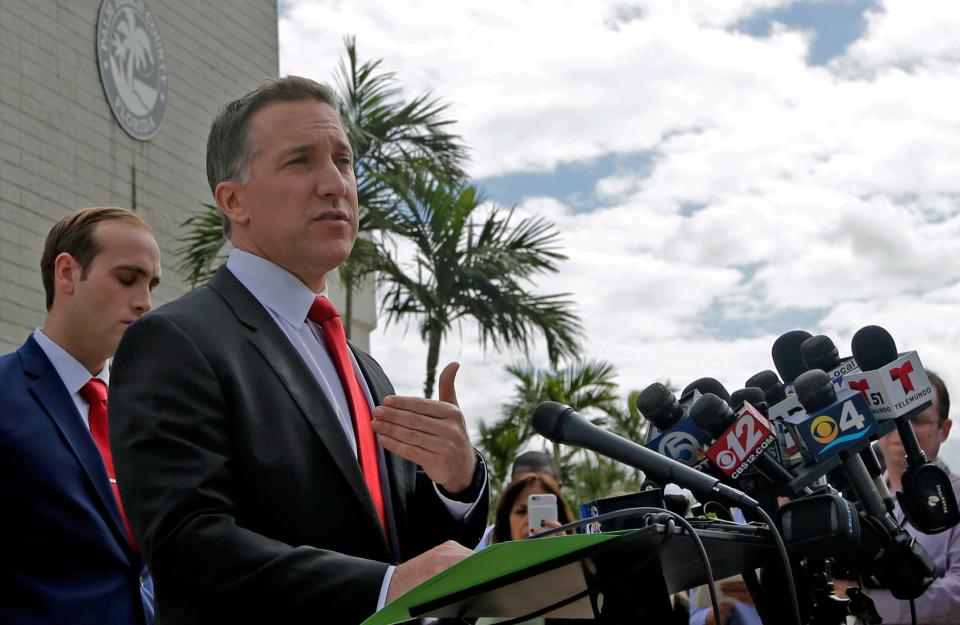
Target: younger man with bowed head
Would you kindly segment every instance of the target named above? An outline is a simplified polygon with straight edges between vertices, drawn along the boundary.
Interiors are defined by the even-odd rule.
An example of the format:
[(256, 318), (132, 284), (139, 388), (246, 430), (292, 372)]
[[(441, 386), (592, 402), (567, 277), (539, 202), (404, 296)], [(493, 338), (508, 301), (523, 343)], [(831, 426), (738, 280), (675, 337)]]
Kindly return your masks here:
[(348, 258), (357, 233), (359, 213), (353, 155), (330, 89), (307, 79), (286, 76), (228, 104), (215, 119), (208, 139), (207, 177), (235, 249), (208, 284), (146, 316), (130, 329), (117, 352), (112, 398), (111, 434), (125, 506), (156, 581), (159, 622), (190, 625), (229, 622), (358, 624), (391, 599), (472, 553), (460, 544), (476, 544), (487, 514), (486, 470), (470, 443), (454, 391), (455, 364), (448, 365), (439, 378), (439, 400), (397, 396), (379, 364), (345, 340), (338, 313), (326, 296), (326, 275)]
[(40, 264), (48, 314), (42, 327), (35, 330), (17, 351), (0, 357), (0, 503), (0, 622), (27, 625), (139, 625), (152, 620), (152, 584), (131, 536), (119, 501), (108, 438), (106, 390), (112, 376), (108, 362), (127, 327), (151, 307), (151, 291), (160, 279), (160, 253), (150, 227), (138, 214), (123, 208), (90, 208), (72, 213), (53, 226), (46, 240)]

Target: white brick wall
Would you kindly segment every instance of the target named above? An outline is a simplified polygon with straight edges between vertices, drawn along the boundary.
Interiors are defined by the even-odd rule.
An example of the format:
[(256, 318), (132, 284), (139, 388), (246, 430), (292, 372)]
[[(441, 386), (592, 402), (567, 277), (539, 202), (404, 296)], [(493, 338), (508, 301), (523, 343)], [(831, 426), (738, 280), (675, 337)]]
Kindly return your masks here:
[[(156, 229), (163, 256), (163, 279), (155, 294), (155, 306), (170, 300), (186, 291), (174, 268), (182, 222), (204, 203), (212, 202), (205, 175), (205, 142), (211, 120), (222, 105), (278, 74), (276, 0), (147, 0), (157, 21), (166, 52), (170, 94), (166, 117), (158, 135), (146, 143), (131, 139), (114, 120), (104, 96), (97, 67), (95, 33), (100, 0), (0, 0), (0, 354), (15, 349), (44, 318), (44, 297), (38, 268), (44, 237), (54, 222), (76, 208), (100, 205), (137, 206)], [(355, 335), (360, 345), (368, 347), (368, 333), (375, 323), (371, 290), (358, 296)], [(343, 298), (334, 284), (335, 300)]]

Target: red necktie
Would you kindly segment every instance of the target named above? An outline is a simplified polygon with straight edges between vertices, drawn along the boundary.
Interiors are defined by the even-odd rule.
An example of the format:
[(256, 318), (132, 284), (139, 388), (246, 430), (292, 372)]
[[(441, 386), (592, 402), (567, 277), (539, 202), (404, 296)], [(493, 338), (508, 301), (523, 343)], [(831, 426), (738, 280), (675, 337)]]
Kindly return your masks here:
[(112, 489), (132, 548), (136, 552), (136, 544), (134, 540), (121, 503), (110, 446), (107, 404), (107, 386), (101, 379), (93, 378), (80, 389), (80, 394), (89, 404), (88, 422), (91, 434), (101, 454)]
[(385, 509), (383, 500), (375, 438), (371, 423), (372, 417), (369, 405), (359, 383), (354, 370), (341, 320), (335, 307), (326, 297), (317, 296), (308, 314), (308, 318), (318, 324), (323, 331), (325, 344), (338, 372), (349, 406), (353, 422), (357, 445), (360, 468), (383, 528), (386, 528)]

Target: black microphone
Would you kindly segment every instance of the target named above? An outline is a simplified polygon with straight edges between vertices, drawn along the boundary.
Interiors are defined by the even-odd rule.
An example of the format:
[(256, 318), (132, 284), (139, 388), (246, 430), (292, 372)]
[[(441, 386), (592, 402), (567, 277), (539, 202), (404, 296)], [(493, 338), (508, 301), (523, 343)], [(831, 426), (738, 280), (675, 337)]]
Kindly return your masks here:
[[(852, 342), (852, 349), (858, 362), (862, 362), (861, 369), (865, 371), (871, 371), (879, 369), (899, 358), (894, 338), (884, 328), (877, 326), (865, 326), (854, 334)], [(894, 421), (903, 444), (909, 466), (916, 467), (926, 464), (927, 460), (925, 453), (920, 446), (911, 424), (904, 419), (896, 418)]]
[(817, 335), (805, 340), (801, 345), (801, 356), (807, 370), (820, 369), (824, 371), (834, 378), (859, 370), (858, 364), (854, 358), (841, 359), (838, 349), (829, 337), (822, 335)]
[(763, 391), (767, 407), (772, 406), (786, 399), (786, 394), (781, 381), (777, 374), (771, 370), (764, 370), (750, 377), (744, 384), (745, 387), (758, 387)]
[[(710, 435), (724, 450), (732, 446), (719, 440), (727, 434), (727, 430), (739, 419), (725, 400), (711, 393), (706, 393), (691, 409), (690, 417), (699, 428)], [(754, 465), (776, 486), (782, 490), (793, 480), (795, 476), (762, 450), (755, 450), (750, 447), (751, 443), (747, 440), (747, 445), (740, 444), (741, 447), (745, 447), (744, 452), (751, 452), (752, 460), (740, 458), (735, 459)], [(742, 430), (749, 440), (752, 436), (756, 442), (775, 435), (772, 429), (761, 419), (753, 419)], [(756, 388), (757, 393), (763, 393)]]
[[(894, 422), (905, 451), (908, 466), (901, 477), (901, 491), (897, 493), (897, 498), (906, 517), (917, 530), (927, 534), (940, 533), (957, 525), (960, 520), (960, 509), (948, 475), (941, 467), (928, 462), (910, 422), (902, 417), (896, 417)], [(866, 326), (855, 333), (852, 344), (854, 355), (864, 371), (878, 370), (898, 359), (896, 344), (889, 332), (878, 326)]]
[(768, 404), (767, 405), (765, 394), (760, 387), (748, 387), (735, 391), (731, 394), (729, 404), (732, 410), (735, 412), (740, 410), (746, 401), (766, 417)]
[(805, 367), (809, 370), (814, 369), (820, 369), (826, 372), (836, 367), (841, 362), (838, 349), (830, 338), (824, 335), (816, 335), (804, 340), (801, 346), (801, 357)]
[(533, 428), (541, 435), (554, 442), (583, 447), (642, 471), (659, 483), (674, 483), (689, 490), (702, 501), (718, 497), (734, 505), (749, 508), (757, 508), (759, 503), (742, 492), (722, 484), (716, 479), (612, 433), (595, 426), (569, 406), (552, 401), (540, 402), (533, 413)]
[(689, 383), (682, 393), (683, 397), (689, 392), (696, 390), (703, 394), (712, 393), (727, 402), (730, 400), (730, 395), (722, 383), (715, 379), (710, 377), (704, 377)]
[(636, 407), (643, 417), (650, 421), (652, 425), (662, 432), (672, 427), (685, 416), (684, 411), (673, 392), (667, 387), (661, 383), (655, 382), (642, 390), (638, 395), (636, 401)]
[[(841, 403), (850, 405), (840, 410), (832, 411), (849, 417), (831, 418), (823, 420), (815, 435), (824, 440), (843, 440), (847, 428), (843, 428), (845, 419), (850, 429), (857, 429), (855, 435), (848, 435), (851, 441), (856, 441), (856, 445), (848, 448), (838, 447), (830, 451), (830, 455), (840, 453), (845, 475), (849, 484), (866, 511), (878, 519), (888, 519), (887, 508), (875, 487), (867, 469), (858, 453), (860, 448), (869, 445), (869, 439), (865, 437), (874, 426), (870, 425), (864, 427), (866, 416), (855, 407), (855, 401), (862, 401), (858, 394), (851, 399), (846, 399)], [(795, 381), (795, 388), (798, 399), (808, 414), (812, 416), (838, 402), (838, 396), (831, 377), (819, 368), (802, 373)]]
[(799, 330), (794, 330), (786, 333), (777, 338), (772, 347), (771, 354), (776, 368), (785, 385), (791, 385), (798, 376), (808, 369), (803, 362), (801, 351), (801, 346), (804, 341), (812, 336), (809, 332)]
[(678, 400), (666, 386), (660, 383), (654, 383), (641, 391), (637, 398), (637, 406), (642, 416), (652, 423), (651, 434), (645, 443), (646, 447), (660, 454), (689, 466), (694, 466), (702, 462), (704, 458), (702, 447), (710, 442), (708, 436), (701, 431), (686, 417), (690, 406), (699, 395), (692, 392)]

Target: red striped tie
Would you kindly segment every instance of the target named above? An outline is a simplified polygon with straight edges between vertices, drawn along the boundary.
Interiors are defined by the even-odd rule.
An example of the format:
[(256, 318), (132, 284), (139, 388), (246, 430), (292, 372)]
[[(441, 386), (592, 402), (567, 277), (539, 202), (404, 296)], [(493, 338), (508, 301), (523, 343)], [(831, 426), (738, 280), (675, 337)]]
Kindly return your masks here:
[(326, 297), (317, 296), (308, 314), (308, 318), (318, 324), (323, 331), (326, 346), (339, 374), (352, 416), (357, 445), (360, 468), (383, 528), (386, 528), (385, 508), (383, 499), (374, 431), (371, 425), (372, 417), (370, 409), (354, 370), (340, 317), (335, 307)]
[(101, 379), (93, 378), (80, 389), (80, 394), (89, 405), (88, 421), (91, 434), (101, 454), (112, 489), (132, 548), (135, 552), (137, 548), (131, 532), (119, 495), (110, 445), (107, 404), (107, 386)]

